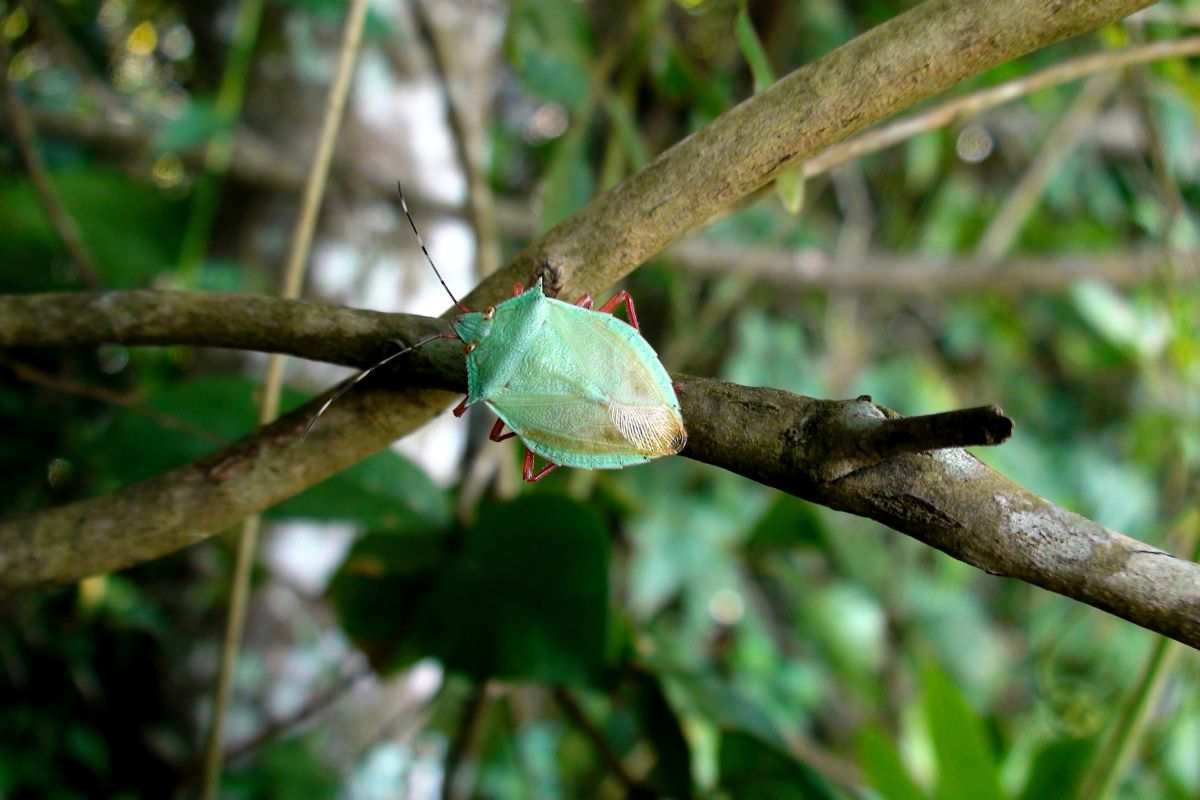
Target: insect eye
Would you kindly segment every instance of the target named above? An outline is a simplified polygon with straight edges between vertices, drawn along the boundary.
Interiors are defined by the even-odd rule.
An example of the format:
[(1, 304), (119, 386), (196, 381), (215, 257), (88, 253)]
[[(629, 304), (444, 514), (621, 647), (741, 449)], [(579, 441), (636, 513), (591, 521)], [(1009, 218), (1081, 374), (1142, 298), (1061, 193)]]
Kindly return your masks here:
[(477, 342), (470, 342), (465, 345), (464, 350), (465, 353), (468, 354), (472, 353), (477, 347)]
[(488, 306), (483, 313), (483, 318), (488, 321), (492, 320), (495, 314), (495, 306)]

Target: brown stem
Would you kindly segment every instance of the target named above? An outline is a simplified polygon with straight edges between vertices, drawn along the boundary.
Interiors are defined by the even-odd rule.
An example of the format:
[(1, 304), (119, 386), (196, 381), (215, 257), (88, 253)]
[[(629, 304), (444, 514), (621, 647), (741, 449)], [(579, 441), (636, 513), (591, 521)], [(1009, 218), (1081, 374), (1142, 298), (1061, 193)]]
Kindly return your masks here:
[[(542, 275), (551, 289), (597, 293), (634, 269), (641, 260), (772, 178), (788, 164), (959, 80), (1048, 43), (1104, 24), (1147, 4), (1144, 0), (928, 0), (740, 104), (554, 229), (469, 296), (472, 304), (501, 301), (516, 280)], [(771, 390), (679, 377), (679, 391), (690, 436), (686, 454), (830, 507), (869, 517), (989, 572), (1015, 577), (1106, 610), (1195, 647), (1200, 646), (1200, 568), (1058, 508), (992, 471), (960, 449), (902, 455), (831, 478), (829, 453), (845, 454), (844, 438), (863, 432), (862, 403), (821, 401)], [(425, 423), (453, 400), (443, 392), (398, 388), (383, 381), (342, 398), (308, 439), (299, 438), (315, 404), (302, 408), (222, 452), (104, 497), (0, 521), (0, 588), (11, 591), (116, 569), (179, 549), (334, 474)], [(416, 361), (436, 362), (441, 370), (433, 385), (448, 386), (455, 370), (462, 386), (462, 354), (429, 346)]]
[(77, 223), (64, 204), (52, 183), (36, 143), (37, 134), (33, 120), (24, 105), (16, 88), (8, 77), (10, 61), (10, 49), (5, 37), (0, 34), (0, 86), (3, 90), (7, 114), (11, 123), (10, 127), (35, 190), (52, 225), (71, 257), (81, 280), (93, 289), (100, 285), (99, 275), (94, 262), (84, 242)]
[[(989, 572), (1018, 578), (1108, 611), (1193, 646), (1200, 646), (1200, 568), (1063, 510), (1005, 479), (950, 443), (999, 441), (1010, 424), (996, 408), (986, 408), (906, 420), (863, 400), (817, 400), (780, 391), (677, 375), (676, 382), (690, 439), (684, 454), (818, 503), (871, 518)], [(418, 403), (429, 415), (447, 406), (453, 395), (397, 387), (393, 381), (368, 382), (334, 404), (306, 440), (301, 436), (320, 399), (214, 455), (109, 495), (0, 521), (0, 590), (15, 591), (121, 568), (174, 551), (227, 527), (250, 511), (264, 509), (375, 452), (377, 440), (409, 417), (408, 403)], [(123, 324), (100, 327), (165, 341), (176, 324), (179, 342), (231, 346), (248, 339), (239, 328), (222, 328), (201, 313), (184, 311), (189, 299), (208, 314), (237, 320), (245, 316), (242, 301), (259, 309), (258, 324), (303, 329), (324, 316), (320, 305), (266, 299), (170, 294), (177, 314), (154, 317), (151, 331), (131, 323), (122, 300), (145, 305), (151, 292), (84, 295), (79, 318), (99, 312), (87, 302), (105, 298)], [(353, 357), (329, 358), (331, 343), (320, 337), (280, 335), (290, 354), (356, 364), (372, 358), (384, 331), (419, 327), (421, 318), (339, 310)], [(398, 366), (405, 380), (461, 391), (466, 381), (461, 348), (450, 342), (435, 342)], [(50, 315), (50, 296), (0, 299), (0, 312), (26, 303)], [(259, 346), (268, 344), (268, 330), (254, 332)], [(1, 312), (0, 321), (23, 315)]]
[(1013, 432), (1013, 423), (998, 406), (992, 405), (911, 417), (894, 416), (881, 422), (862, 437), (861, 445), (876, 457), (876, 463), (897, 455), (958, 447), (998, 445), (1007, 440)]
[(614, 775), (628, 794), (634, 797), (642, 789), (641, 785), (629, 772), (620, 758), (612, 748), (603, 732), (593, 723), (572, 693), (566, 688), (559, 686), (554, 689), (554, 697), (569, 721), (583, 733), (596, 751), (608, 771)]

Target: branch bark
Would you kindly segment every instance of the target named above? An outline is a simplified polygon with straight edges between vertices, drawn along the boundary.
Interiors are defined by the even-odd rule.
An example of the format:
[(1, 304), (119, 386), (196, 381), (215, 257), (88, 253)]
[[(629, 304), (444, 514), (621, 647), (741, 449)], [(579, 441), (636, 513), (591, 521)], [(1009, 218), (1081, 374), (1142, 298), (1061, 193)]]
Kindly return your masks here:
[[(775, 177), (780, 171), (861, 129), (970, 76), (1040, 47), (1113, 21), (1149, 4), (1148, 0), (929, 0), (797, 71), (725, 114), (556, 227), (470, 294), (465, 302), (478, 307), (504, 299), (514, 281), (542, 277), (551, 291), (598, 294), (654, 253)], [(782, 392), (680, 377), (680, 394), (691, 439), (685, 454), (831, 507), (868, 516), (990, 572), (1016, 577), (1096, 606), (1195, 647), (1200, 647), (1200, 568), (1058, 508), (1001, 477), (959, 449), (845, 461), (845, 443), (886, 422), (885, 412), (866, 402), (813, 400)], [(194, 543), (349, 466), (418, 427), (449, 404), (453, 395), (380, 383), (342, 398), (305, 441), (300, 435), (315, 406), (304, 407), (213, 456), (102, 497), (0, 522), (0, 589), (8, 591), (57, 582), (146, 560)], [(418, 361), (439, 360), (443, 388), (449, 368), (462, 372), (461, 352), (447, 344), (425, 348)], [(830, 470), (829, 452), (841, 453), (844, 462)]]
[[(992, 574), (1017, 578), (1100, 608), (1195, 647), (1200, 647), (1200, 567), (1054, 506), (983, 465), (960, 447), (1001, 443), (1011, 433), (1011, 421), (995, 406), (905, 419), (865, 398), (841, 401), (811, 399), (781, 391), (675, 375), (690, 440), (683, 456), (715, 465), (813, 502), (876, 520)], [(432, 415), (454, 395), (396, 387), (400, 381), (462, 392), (466, 365), (457, 342), (436, 341), (404, 360), (385, 379), (367, 381), (330, 408), (307, 440), (301, 434), (322, 397), (212, 456), (109, 495), (0, 521), (0, 591), (17, 591), (129, 566), (192, 544), (233, 523), (249, 511), (265, 508), (371, 454), (378, 439), (409, 418), (409, 403)], [(262, 349), (350, 365), (365, 365), (381, 356), (380, 343), (396, 337), (408, 342), (445, 324), (436, 320), (252, 296), (140, 292), (0, 297), (0, 346), (48, 346), (84, 342), (88, 331), (101, 331), (103, 340), (124, 344), (179, 344)]]

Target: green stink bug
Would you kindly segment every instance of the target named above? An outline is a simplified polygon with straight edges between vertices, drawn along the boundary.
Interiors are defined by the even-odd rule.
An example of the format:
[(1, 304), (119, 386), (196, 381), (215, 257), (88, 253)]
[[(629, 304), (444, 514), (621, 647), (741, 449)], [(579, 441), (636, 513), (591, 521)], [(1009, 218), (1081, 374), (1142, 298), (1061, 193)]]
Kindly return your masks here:
[[(633, 300), (624, 289), (596, 310), (589, 294), (573, 305), (544, 295), (540, 279), (530, 290), (517, 285), (513, 297), (483, 311), (469, 311), (457, 300), (442, 279), (415, 225), (401, 187), (401, 204), (424, 255), (453, 302), (464, 312), (451, 322), (453, 333), (439, 335), (462, 340), (467, 360), (468, 394), (453, 412), (461, 417), (469, 406), (482, 402), (499, 416), (489, 435), (494, 442), (518, 436), (526, 448), (523, 473), (525, 481), (535, 482), (560, 465), (588, 469), (615, 469), (680, 452), (687, 438), (677, 397), (669, 375), (652, 348), (640, 334)], [(395, 353), (364, 371), (341, 391), (346, 391), (372, 371), (429, 339)], [(609, 313), (623, 303), (630, 321), (625, 323)], [(534, 470), (534, 455), (547, 461), (541, 470)], [(329, 399), (316, 414), (317, 418), (342, 392)]]

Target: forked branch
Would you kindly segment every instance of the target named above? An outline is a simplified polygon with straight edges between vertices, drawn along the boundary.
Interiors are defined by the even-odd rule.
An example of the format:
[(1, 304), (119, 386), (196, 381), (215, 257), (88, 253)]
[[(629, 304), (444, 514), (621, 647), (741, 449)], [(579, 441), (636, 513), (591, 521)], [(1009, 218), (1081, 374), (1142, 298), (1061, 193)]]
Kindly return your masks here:
[[(1017, 578), (1100, 608), (1195, 647), (1200, 647), (1200, 567), (1057, 507), (996, 473), (959, 447), (1002, 443), (1012, 432), (1012, 422), (995, 406), (904, 418), (867, 400), (818, 400), (781, 391), (675, 375), (690, 440), (683, 454), (820, 504), (874, 519), (990, 573)], [(192, 544), (337, 472), (374, 451), (376, 441), (418, 402), (428, 415), (445, 408), (454, 395), (411, 388), (416, 385), (461, 392), (465, 386), (465, 363), (458, 344), (437, 340), (336, 402), (306, 440), (302, 433), (322, 397), (214, 455), (107, 496), (0, 521), (0, 591), (17, 591), (126, 567)], [(428, 318), (386, 314), (269, 298), (170, 293), (132, 292), (0, 298), (0, 347), (85, 343), (86, 330), (100, 331), (99, 339), (126, 344), (175, 344), (260, 349), (362, 367), (379, 357), (387, 339), (411, 341), (445, 324)], [(23, 324), (38, 318), (62, 320), (61, 327)], [(336, 328), (318, 336), (327, 316), (336, 316)]]

